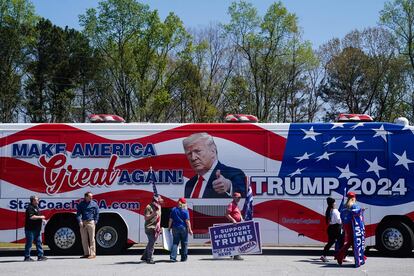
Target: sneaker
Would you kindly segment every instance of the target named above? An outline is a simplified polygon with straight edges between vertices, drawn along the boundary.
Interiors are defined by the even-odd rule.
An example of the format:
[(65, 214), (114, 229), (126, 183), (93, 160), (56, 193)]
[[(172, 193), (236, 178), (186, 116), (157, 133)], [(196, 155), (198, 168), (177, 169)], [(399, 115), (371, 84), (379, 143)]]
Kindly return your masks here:
[(178, 261), (175, 259), (170, 259), (170, 262), (174, 263)]
[(236, 257), (235, 255), (233, 259), (236, 260), (243, 260), (243, 259), (240, 255), (236, 255)]
[(184, 258), (179, 261), (183, 262), (186, 262), (187, 260), (187, 258)]
[(35, 260), (30, 257), (25, 257), (24, 260), (24, 262), (32, 262)]
[(37, 261), (46, 261), (48, 258), (44, 256), (39, 256), (37, 259)]
[(154, 260), (152, 259), (148, 260), (146, 260), (146, 263), (149, 264), (155, 264)]
[(143, 256), (139, 259), (142, 261), (147, 261), (147, 258)]
[(323, 254), (320, 258), (321, 261), (325, 262), (329, 262), (329, 261), (326, 256), (323, 256)]
[(343, 260), (343, 262), (351, 262), (353, 261), (349, 258), (345, 257)]

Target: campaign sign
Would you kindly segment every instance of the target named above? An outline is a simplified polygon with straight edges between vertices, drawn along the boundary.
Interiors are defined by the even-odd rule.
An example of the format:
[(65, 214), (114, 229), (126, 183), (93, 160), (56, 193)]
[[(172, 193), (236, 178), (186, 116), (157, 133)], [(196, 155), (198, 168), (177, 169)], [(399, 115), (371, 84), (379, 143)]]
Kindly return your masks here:
[(230, 256), (240, 255), (245, 254), (257, 254), (261, 252), (261, 248), (259, 239), (257, 233), (259, 230), (258, 223), (256, 226), (254, 221), (243, 222), (234, 224), (230, 224), (215, 226), (209, 228), (210, 236), (212, 247), (212, 253), (215, 258)]

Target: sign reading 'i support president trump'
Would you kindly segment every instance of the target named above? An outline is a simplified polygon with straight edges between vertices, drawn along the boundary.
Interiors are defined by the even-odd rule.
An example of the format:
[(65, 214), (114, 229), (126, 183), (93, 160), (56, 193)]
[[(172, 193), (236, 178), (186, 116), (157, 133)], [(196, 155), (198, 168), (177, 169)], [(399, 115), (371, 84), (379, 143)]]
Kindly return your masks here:
[(261, 254), (261, 248), (259, 230), (259, 223), (252, 221), (222, 225), (210, 227), (209, 229), (212, 247), (212, 253), (215, 258), (245, 254)]

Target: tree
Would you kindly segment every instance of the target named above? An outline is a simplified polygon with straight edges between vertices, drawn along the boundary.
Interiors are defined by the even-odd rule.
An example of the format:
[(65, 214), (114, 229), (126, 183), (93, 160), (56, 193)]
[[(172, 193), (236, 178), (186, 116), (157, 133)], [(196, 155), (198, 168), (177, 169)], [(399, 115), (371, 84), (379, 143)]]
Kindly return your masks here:
[[(414, 4), (414, 0), (396, 0), (385, 3), (384, 8), (381, 12), (380, 21), (381, 19), (382, 24), (390, 29), (397, 40), (400, 53), (408, 60), (411, 68), (409, 79), (410, 84), (407, 86), (412, 88), (412, 81), (414, 77)], [(408, 93), (408, 91), (404, 98), (402, 99), (406, 116), (413, 120), (414, 120), (414, 92)]]
[(86, 14), (79, 17), (85, 33), (95, 47), (102, 53), (105, 64), (105, 79), (109, 82), (107, 86), (112, 88), (108, 95), (109, 103), (113, 112), (122, 116), (128, 121), (135, 120), (143, 121), (156, 120), (160, 115), (159, 108), (165, 104), (170, 97), (163, 86), (171, 76), (176, 70), (167, 70), (167, 65), (171, 65), (171, 59), (173, 55), (177, 55), (186, 48), (182, 43), (187, 35), (180, 19), (172, 13), (167, 16), (164, 22), (160, 21), (157, 11), (151, 11), (148, 6), (133, 0), (106, 0), (99, 3), (98, 11), (91, 9), (87, 10)]
[[(270, 6), (262, 19), (258, 14), (252, 4), (243, 1), (230, 5), (229, 12), (231, 19), (230, 23), (224, 26), (234, 44), (236, 49), (245, 62), (239, 64), (244, 72), (254, 104), (254, 113), (261, 121), (285, 121), (297, 119), (297, 94), (304, 87), (298, 82), (303, 76), (304, 68), (311, 60), (305, 60), (313, 55), (309, 44), (302, 42), (296, 16), (288, 11), (280, 2), (275, 3)], [(288, 118), (289, 111), (291, 116)]]
[(90, 76), (95, 64), (86, 38), (79, 32), (73, 29), (66, 28), (64, 29), (54, 25), (48, 20), (42, 18), (36, 26), (35, 32), (36, 38), (31, 49), (31, 60), (28, 64), (25, 94), (26, 100), (24, 106), (28, 117), (31, 122), (61, 122), (84, 121), (74, 117), (75, 109), (75, 97), (77, 92), (82, 92), (81, 85), (88, 81), (84, 78)]
[(414, 0), (393, 0), (395, 1), (385, 3), (384, 8), (380, 13), (380, 19), (383, 24), (387, 27), (392, 30), (394, 34), (399, 41), (400, 50), (401, 54), (408, 57), (412, 68), (414, 70)]
[(405, 93), (406, 85), (406, 68), (397, 54), (396, 47), (390, 33), (384, 29), (378, 28), (369, 28), (362, 31), (353, 31), (346, 35), (343, 40), (335, 39), (322, 46), (321, 52), (325, 54), (323, 58), (326, 74), (319, 87), (323, 98), (330, 106), (327, 110), (327, 119), (333, 119), (339, 112), (352, 113), (368, 113), (378, 120), (392, 120), (396, 115), (392, 110), (400, 110), (400, 101)]
[(32, 38), (31, 34), (35, 23), (37, 19), (35, 15), (33, 6), (28, 0), (4, 0), (0, 2), (0, 77), (1, 81), (0, 90), (0, 122), (12, 122), (18, 120), (18, 110), (21, 100), (21, 80), (24, 73), (24, 66), (27, 56), (27, 46)]

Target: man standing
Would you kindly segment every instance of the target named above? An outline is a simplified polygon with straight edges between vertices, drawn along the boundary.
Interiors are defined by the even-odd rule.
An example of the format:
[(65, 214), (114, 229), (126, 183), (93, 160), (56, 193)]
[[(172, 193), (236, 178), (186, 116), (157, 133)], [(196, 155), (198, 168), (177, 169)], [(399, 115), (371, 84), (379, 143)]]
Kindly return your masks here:
[(148, 238), (148, 243), (141, 258), (141, 260), (145, 261), (149, 264), (155, 264), (155, 263), (152, 257), (154, 252), (154, 246), (157, 239), (160, 233), (161, 229), (161, 205), (163, 201), (162, 197), (158, 195), (158, 196), (154, 195), (151, 203), (147, 205), (144, 213), (145, 217), (145, 232)]
[(181, 262), (185, 262), (187, 260), (188, 252), (188, 234), (192, 235), (193, 233), (191, 227), (189, 213), (187, 209), (186, 202), (186, 198), (180, 198), (178, 202), (178, 206), (173, 208), (170, 213), (169, 226), (169, 230), (172, 229), (173, 240), (173, 244), (171, 249), (170, 258), (170, 262), (176, 262), (177, 252), (178, 248), (178, 244), (181, 243)]
[(39, 201), (38, 197), (33, 194), (30, 198), (30, 203), (27, 208), (25, 214), (25, 235), (26, 239), (25, 248), (25, 256), (24, 261), (35, 261), (30, 257), (30, 253), (33, 242), (37, 243), (36, 244), (37, 253), (38, 257), (37, 261), (44, 261), (48, 259), (45, 256), (42, 247), (41, 233), (42, 223), (46, 216), (41, 215), (38, 205)]
[[(226, 218), (232, 223), (237, 223), (242, 221), (242, 215), (240, 210), (238, 206), (241, 196), (241, 194), (237, 192), (236, 191), (233, 195), (233, 200), (228, 206), (226, 210)], [(234, 260), (243, 260), (243, 258), (239, 255), (235, 255), (234, 258)]]
[(183, 140), (184, 151), (192, 169), (197, 174), (188, 180), (185, 186), (185, 198), (230, 198), (233, 192), (237, 192), (244, 196), (246, 195), (246, 177), (242, 170), (224, 165), (218, 161), (217, 147), (212, 136), (206, 133), (195, 133)]
[(81, 258), (85, 258), (92, 259), (96, 258), (95, 232), (95, 228), (99, 218), (99, 208), (96, 202), (92, 200), (93, 196), (91, 192), (86, 192), (84, 195), (84, 200), (78, 204), (77, 213), (77, 219), (79, 224), (84, 254)]

